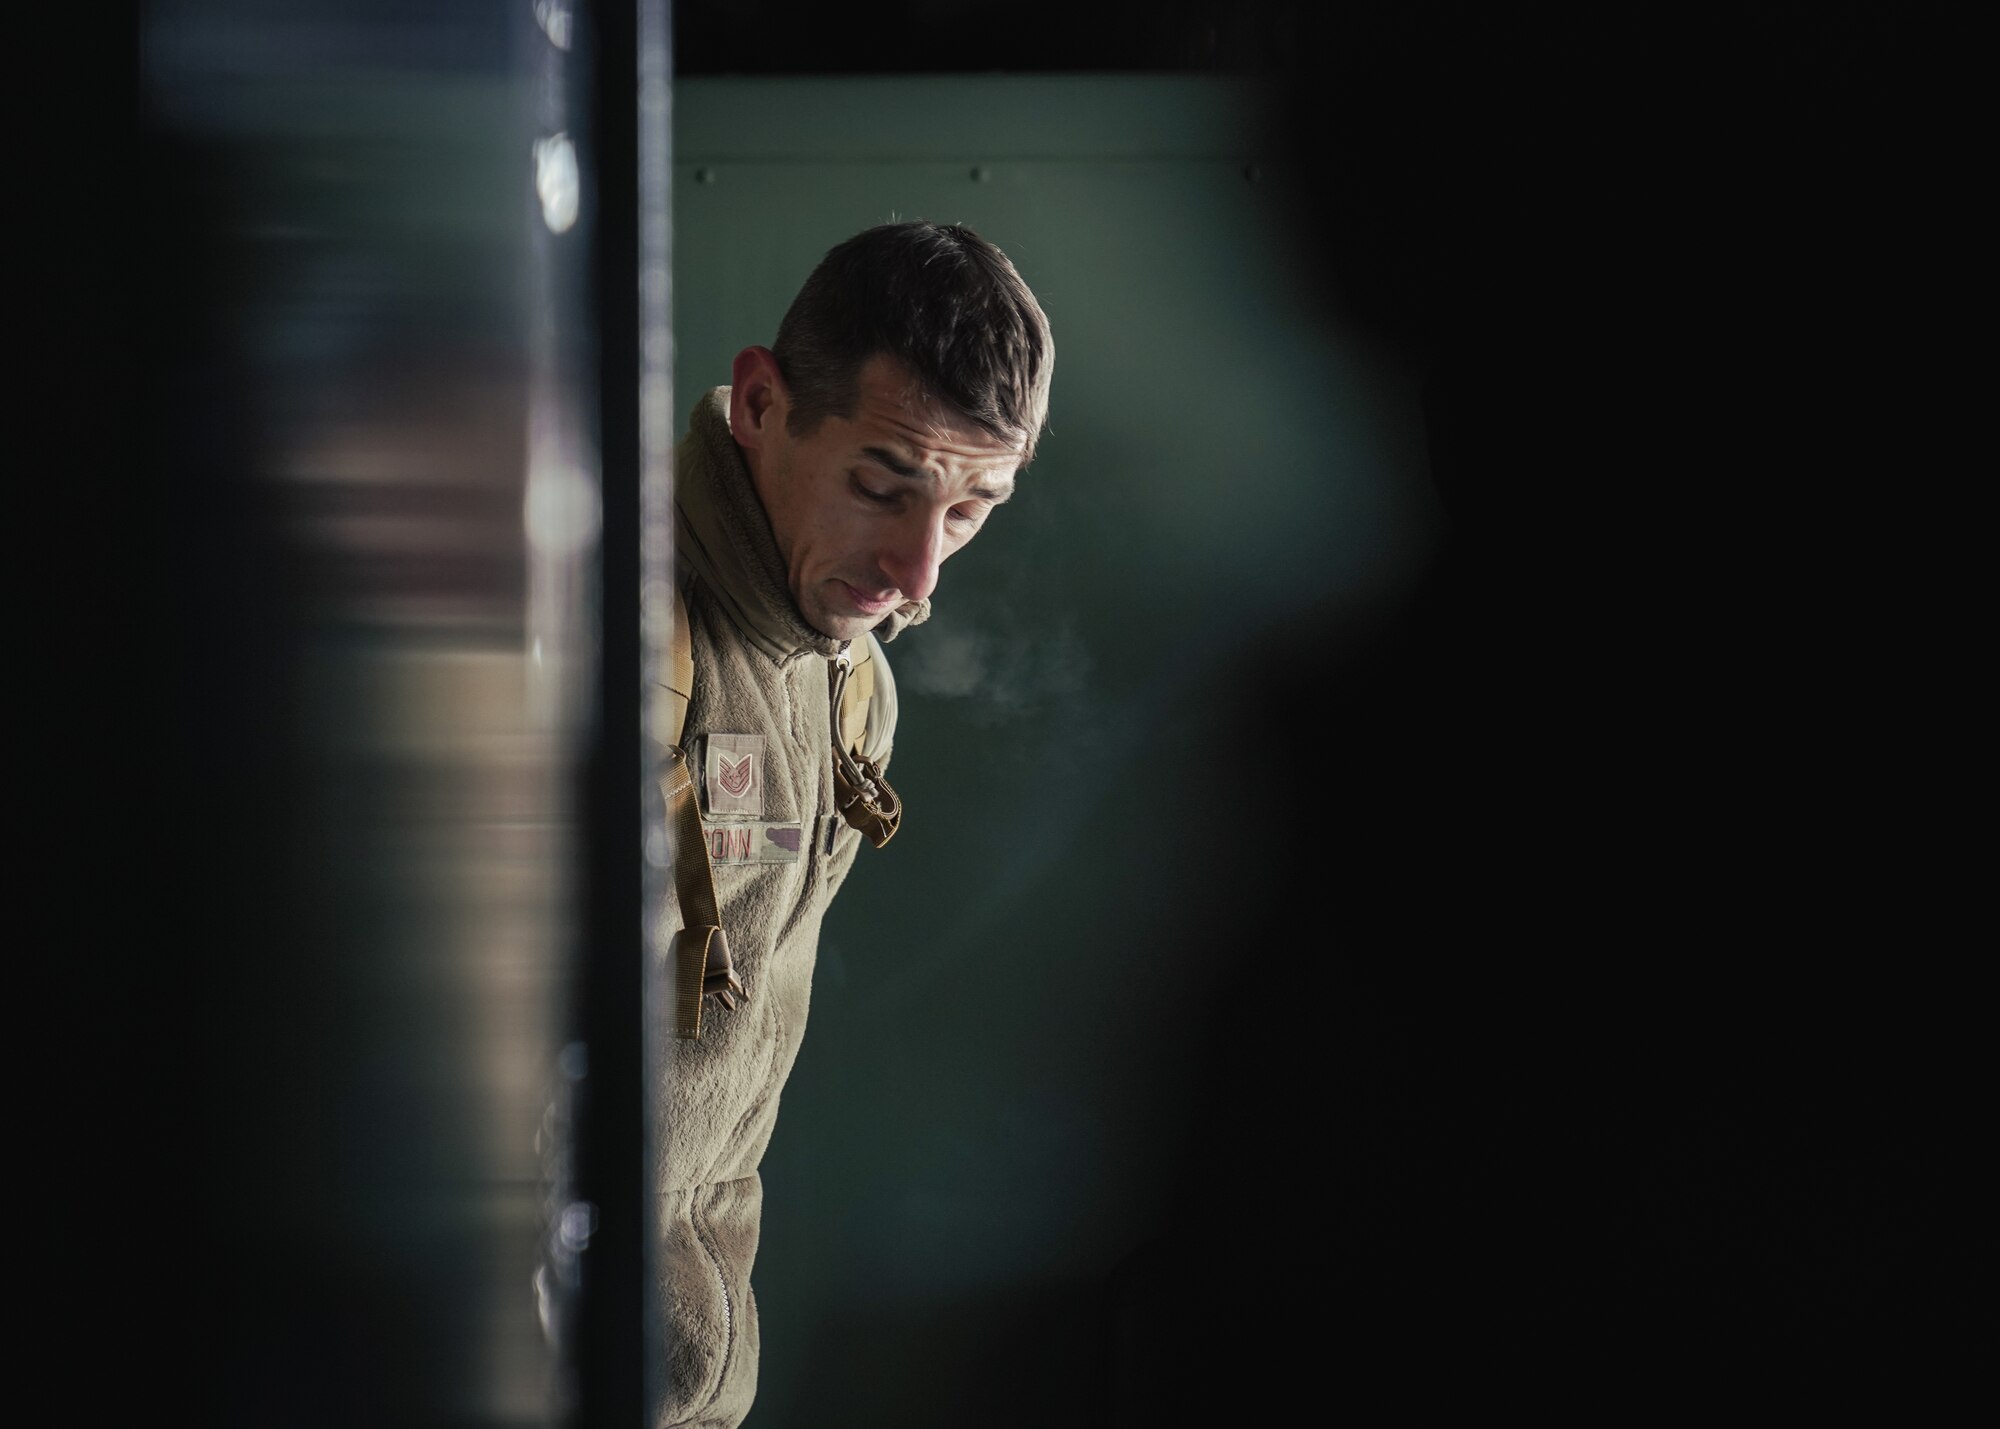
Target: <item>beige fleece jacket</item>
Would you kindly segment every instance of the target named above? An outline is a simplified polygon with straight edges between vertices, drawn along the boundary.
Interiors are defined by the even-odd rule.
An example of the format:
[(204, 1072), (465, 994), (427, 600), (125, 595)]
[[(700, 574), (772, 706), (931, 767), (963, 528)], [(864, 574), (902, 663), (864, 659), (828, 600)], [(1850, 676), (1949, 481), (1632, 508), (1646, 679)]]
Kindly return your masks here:
[[(657, 1253), (667, 1372), (656, 1424), (721, 1429), (741, 1423), (754, 1393), (759, 1338), (749, 1280), (757, 1244), (761, 1199), (759, 1169), (804, 1029), (822, 917), (854, 862), (862, 837), (834, 812), (829, 660), (843, 644), (806, 625), (789, 594), (785, 566), (728, 423), (728, 388), (715, 388), (698, 402), (675, 461), (677, 579), (684, 585), (695, 677), (682, 742), (694, 765), (724, 927), (747, 1001), (734, 1012), (706, 1005), (700, 1040), (681, 1040), (660, 1028), (655, 1069)], [(897, 699), (880, 646), (866, 752), (887, 766)], [(671, 1010), (672, 971), (664, 956), (681, 919), (672, 895), (654, 943), (655, 1009)], [(928, 617), (928, 602), (903, 606), (883, 627), (884, 639)]]

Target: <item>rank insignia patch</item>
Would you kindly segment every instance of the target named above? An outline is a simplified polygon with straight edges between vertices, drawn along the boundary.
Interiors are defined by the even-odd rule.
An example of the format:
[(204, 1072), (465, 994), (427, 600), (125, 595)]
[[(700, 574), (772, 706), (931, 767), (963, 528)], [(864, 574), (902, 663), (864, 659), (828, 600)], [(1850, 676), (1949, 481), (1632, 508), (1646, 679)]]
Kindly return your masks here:
[(709, 734), (706, 741), (705, 777), (708, 813), (756, 816), (764, 812), (764, 736), (745, 734)]

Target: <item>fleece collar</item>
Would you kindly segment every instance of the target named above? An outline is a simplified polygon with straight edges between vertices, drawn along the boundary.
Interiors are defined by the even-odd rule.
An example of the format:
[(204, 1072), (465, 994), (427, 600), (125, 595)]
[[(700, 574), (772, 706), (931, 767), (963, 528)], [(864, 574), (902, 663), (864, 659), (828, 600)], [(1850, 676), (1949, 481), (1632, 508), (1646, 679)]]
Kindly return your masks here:
[[(768, 519), (755, 492), (752, 476), (729, 428), (729, 387), (712, 388), (694, 408), (688, 434), (677, 447), (674, 473), (676, 553), (714, 593), (758, 649), (776, 661), (806, 649), (830, 658), (847, 645), (808, 626), (791, 598), (786, 570)], [(907, 602), (875, 628), (877, 638), (886, 641), (930, 616), (930, 601)]]

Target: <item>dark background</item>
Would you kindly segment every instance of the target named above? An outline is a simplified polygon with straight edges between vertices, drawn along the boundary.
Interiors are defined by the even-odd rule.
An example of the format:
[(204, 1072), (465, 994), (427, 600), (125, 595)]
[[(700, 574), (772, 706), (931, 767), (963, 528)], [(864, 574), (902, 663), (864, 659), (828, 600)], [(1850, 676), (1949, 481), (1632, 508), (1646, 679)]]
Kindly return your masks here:
[[(1106, 1295), (1134, 1336), (1094, 1383), (1037, 1384), (1027, 1316), (980, 1370), (994, 1407), (924, 1422), (1070, 1422), (1064, 1402), (1141, 1423), (1217, 1414), (1264, 1422), (1290, 1394), (1330, 1409), (1471, 1395), (1598, 1409), (1754, 1388), (1784, 1402), (1930, 1394), (1956, 1379), (1992, 1332), (1978, 1162), (1988, 1068), (1975, 989), (1973, 688), (1971, 462), (1954, 443), (1982, 334), (1964, 258), (1951, 41), (1918, 9), (1880, 5), (1588, 6), (931, 6), (872, 10), (683, 4), (675, 14), (683, 74), (1171, 70), (1262, 74), (1282, 97), (1291, 160), (1319, 177), (1295, 222), (1309, 315), (1371, 331), (1416, 366), (1448, 540), (1424, 587), (1391, 619), (1354, 632), (1307, 608), (1271, 647), (1233, 651), (1211, 720), (1248, 706), (1306, 747), (1336, 728), (1382, 755), (1337, 790), (1340, 887), (1245, 909), (1240, 942), (1301, 991), (1268, 997), (1252, 974), (1213, 991), (1257, 1026), (1186, 1118), (1241, 1147), (1253, 1205), (1190, 1177), (1184, 1214)], [(110, 11), (55, 42), (42, 205), (16, 287), (38, 319), (23, 410), (21, 611), (33, 637), (25, 846), (33, 997), (28, 1189), (59, 1208), (31, 1263), (68, 1391), (173, 1397), (274, 1361), (371, 1413), (438, 1375), (408, 1256), (271, 1267), (209, 1188), (308, 1184), (307, 1151), (257, 1135), (282, 1072), (348, 1066), (371, 1015), (325, 1008), (302, 1040), (276, 1024), (319, 979), (269, 955), (270, 929), (338, 897), (311, 850), (328, 823), (276, 792), (313, 763), (314, 718), (256, 696), (305, 618), (253, 484), (259, 431), (159, 397), (191, 376), (228, 388), (234, 266), (158, 220), (230, 197), (231, 173), (141, 147), (128, 14)], [(224, 846), (259, 899), (222, 916), (189, 897), (195, 850)], [(1191, 1246), (1256, 1244), (1261, 1270), (1223, 1269)], [(347, 1147), (347, 1196), (374, 1195), (366, 1137)], [(258, 1053), (255, 1070), (208, 1061), (216, 1032)], [(314, 924), (337, 959), (339, 922)]]
[[(1102, 1409), (1141, 1422), (1272, 1417), (1291, 1394), (1328, 1405), (1524, 1394), (1580, 1410), (1744, 1389), (1831, 1404), (1869, 1388), (1918, 1396), (1955, 1377), (1992, 1316), (1978, 1307), (1991, 1241), (1965, 1217), (1977, 1162), (1968, 1114), (1983, 1072), (1954, 902), (1964, 861), (1935, 802), (1964, 776), (1962, 611), (1970, 562), (1952, 532), (1960, 280), (1947, 42), (1920, 13), (1881, 6), (1145, 6), (1079, 22), (1074, 7), (960, 6), (882, 28), (684, 4), (677, 22), (683, 74), (1120, 69), (1256, 74), (1281, 98), (1277, 152), (1308, 175), (1294, 226), (1306, 318), (1378, 339), (1417, 369), (1446, 543), (1418, 592), (1388, 619), (1310, 608), (1251, 647), (1222, 653), (1201, 730), (1299, 750), (1299, 800), (1334, 811), (1334, 846), (1275, 877), (1219, 850), (1214, 890), (1161, 889), (1199, 933), (1223, 918), (1240, 963), (1181, 1004), (1204, 1091), (1186, 1104), (1187, 1149), (1157, 1170), (1185, 1183), (1182, 1212), (1115, 1278), (1108, 1320), (1131, 1337)], [(979, 1308), (982, 1374), (1061, 1394), (1029, 1365), (1035, 1312)], [(1010, 1422), (1020, 1402), (1000, 1392), (968, 1422)], [(901, 1333), (943, 1348), (958, 1337), (918, 1324)]]

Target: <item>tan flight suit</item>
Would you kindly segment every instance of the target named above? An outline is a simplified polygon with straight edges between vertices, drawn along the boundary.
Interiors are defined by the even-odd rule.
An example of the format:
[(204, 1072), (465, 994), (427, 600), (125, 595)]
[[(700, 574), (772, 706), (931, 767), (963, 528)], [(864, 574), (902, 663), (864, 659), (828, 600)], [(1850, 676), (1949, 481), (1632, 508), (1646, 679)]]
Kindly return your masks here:
[[(693, 763), (729, 952), (748, 999), (733, 1012), (705, 1002), (698, 1041), (675, 1038), (670, 1027), (655, 1029), (657, 1261), (666, 1344), (666, 1391), (655, 1424), (721, 1429), (739, 1424), (753, 1401), (759, 1330), (750, 1284), (761, 1210), (760, 1165), (803, 1033), (822, 918), (865, 840), (835, 812), (828, 660), (844, 646), (806, 625), (789, 595), (784, 564), (728, 424), (728, 388), (715, 388), (700, 401), (675, 458), (677, 579), (682, 583), (692, 641), (693, 687), (681, 743)], [(866, 650), (877, 667), (864, 752), (886, 766), (896, 715), (895, 688), (878, 644)], [(664, 953), (682, 919), (670, 889), (667, 916), (654, 941), (655, 1009), (671, 1016), (673, 978)], [(879, 628), (886, 640), (928, 615), (928, 602), (907, 604)]]

